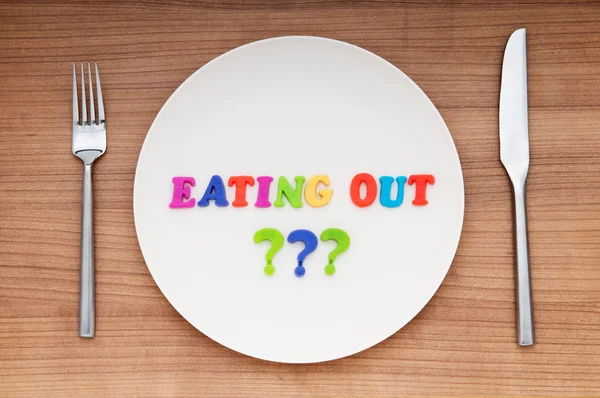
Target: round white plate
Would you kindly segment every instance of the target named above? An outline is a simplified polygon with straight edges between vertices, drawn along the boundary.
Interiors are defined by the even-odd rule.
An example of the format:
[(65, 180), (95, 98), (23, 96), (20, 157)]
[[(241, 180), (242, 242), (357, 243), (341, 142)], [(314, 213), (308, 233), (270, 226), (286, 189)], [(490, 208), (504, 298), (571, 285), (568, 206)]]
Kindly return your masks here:
[[(282, 37), (252, 43), (226, 53), (200, 68), (175, 91), (157, 116), (145, 140), (137, 166), (134, 191), (135, 224), (142, 252), (151, 274), (167, 299), (186, 320), (212, 339), (240, 353), (267, 360), (296, 363), (326, 361), (354, 354), (378, 343), (398, 331), (422, 309), (440, 286), (455, 255), (462, 227), (464, 204), (463, 180), (458, 155), (446, 125), (432, 103), (413, 81), (391, 64), (366, 50), (343, 42), (313, 37)], [(269, 200), (275, 203), (279, 176), (285, 176), (294, 187), (294, 176), (328, 175), (331, 185), (317, 188), (334, 190), (328, 204), (312, 208), (302, 192), (302, 208), (293, 208), (284, 197), (284, 207), (256, 208), (258, 184), (247, 187), (247, 207), (232, 207), (236, 188), (227, 186), (230, 176), (273, 176)], [(351, 246), (335, 259), (336, 273), (328, 276), (324, 270), (336, 242), (319, 240), (317, 248), (304, 259), (305, 276), (296, 277), (295, 270), (302, 243), (287, 243), (288, 234), (297, 229), (311, 230), (317, 238), (328, 228), (341, 228), (350, 236)], [(380, 204), (380, 176), (408, 176), (433, 174), (436, 183), (426, 185), (427, 206), (413, 206), (416, 185), (403, 184), (404, 200), (400, 207), (390, 208)], [(213, 175), (220, 176), (225, 185), (228, 207), (218, 207), (212, 199), (207, 207), (171, 208), (175, 177), (194, 177), (195, 186), (187, 186), (195, 203), (201, 200)], [(369, 172), (377, 182), (377, 198), (371, 206), (359, 207), (351, 201), (350, 188), (354, 175)], [(273, 258), (274, 274), (268, 277), (263, 270), (269, 242), (255, 243), (252, 236), (262, 228), (277, 228), (286, 241)], [(396, 181), (390, 198), (396, 199)], [(179, 201), (187, 202), (180, 192)]]

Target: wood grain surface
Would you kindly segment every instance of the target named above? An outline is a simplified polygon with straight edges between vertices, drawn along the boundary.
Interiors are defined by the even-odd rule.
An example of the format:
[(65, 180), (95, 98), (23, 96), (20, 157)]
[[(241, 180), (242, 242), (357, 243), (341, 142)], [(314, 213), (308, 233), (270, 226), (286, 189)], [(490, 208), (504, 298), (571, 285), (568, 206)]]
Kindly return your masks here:
[[(221, 0), (195, 1), (176, 0), (46, 2), (25, 0), (0, 2), (0, 396), (223, 396), (230, 397), (456, 395), (600, 395), (600, 2), (522, 1), (518, 2), (426, 1)], [(223, 52), (255, 40), (282, 35), (317, 35), (348, 41), (384, 57), (409, 75), (429, 96), (446, 121), (456, 143), (464, 171), (466, 198), (464, 230), (455, 260), (437, 295), (411, 323), (387, 340), (357, 355), (328, 363), (295, 366), (264, 362), (235, 353), (208, 339), (179, 316), (157, 288), (143, 260), (135, 234), (132, 209), (133, 180), (138, 154), (151, 122), (169, 95), (195, 70)], [(510, 184), (499, 161), (498, 120), (499, 86), (503, 50), (510, 33), (521, 26), (528, 29), (531, 164), (528, 191), (528, 208), (537, 344), (527, 349), (516, 345)], [(71, 153), (71, 61), (97, 60), (101, 68), (106, 111), (110, 122), (108, 152), (95, 166), (97, 301), (97, 338), (88, 341), (77, 337), (80, 212), (82, 165)]]

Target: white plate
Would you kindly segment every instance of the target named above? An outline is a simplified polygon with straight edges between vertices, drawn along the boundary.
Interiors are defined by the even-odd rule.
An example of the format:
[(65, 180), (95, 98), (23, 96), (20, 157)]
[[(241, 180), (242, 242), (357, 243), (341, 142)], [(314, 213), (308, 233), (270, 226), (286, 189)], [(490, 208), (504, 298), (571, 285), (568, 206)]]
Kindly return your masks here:
[[(444, 279), (457, 248), (463, 222), (464, 190), (459, 158), (448, 130), (438, 111), (415, 83), (394, 66), (374, 54), (347, 43), (315, 37), (285, 37), (259, 41), (230, 51), (199, 69), (176, 90), (156, 117), (143, 145), (136, 172), (134, 192), (135, 224), (142, 252), (151, 273), (164, 295), (186, 320), (215, 341), (244, 354), (273, 361), (300, 363), (324, 361), (351, 355), (384, 340), (409, 322), (428, 302)], [(302, 194), (303, 208), (294, 208), (284, 199), (285, 207), (256, 208), (258, 185), (248, 186), (247, 207), (232, 207), (236, 188), (226, 186), (230, 176), (273, 176), (269, 200), (274, 203), (279, 176), (285, 176), (293, 186), (295, 175), (308, 178), (320, 174), (328, 175), (333, 195), (325, 207), (311, 207)], [(257, 244), (252, 239), (257, 230), (269, 227), (278, 229), (286, 240), (292, 230), (308, 229), (318, 237), (326, 228), (342, 228), (351, 238), (350, 248), (335, 259), (336, 274), (327, 276), (324, 270), (336, 242), (323, 242), (303, 261), (305, 275), (296, 277), (297, 256), (304, 245), (286, 242), (274, 257), (275, 274), (268, 276), (263, 272), (269, 242)], [(414, 206), (415, 185), (403, 184), (404, 200), (400, 207), (390, 208), (380, 205), (379, 176), (434, 175), (435, 183), (426, 187), (427, 206)], [(198, 203), (214, 174), (224, 181), (229, 207), (218, 207), (213, 200), (208, 207), (169, 208), (174, 192), (173, 177), (194, 177), (191, 196)], [(351, 179), (358, 173), (370, 173), (377, 181), (377, 198), (370, 207), (357, 207), (350, 198)], [(397, 197), (395, 181), (391, 199)], [(178, 194), (179, 203), (188, 200)]]

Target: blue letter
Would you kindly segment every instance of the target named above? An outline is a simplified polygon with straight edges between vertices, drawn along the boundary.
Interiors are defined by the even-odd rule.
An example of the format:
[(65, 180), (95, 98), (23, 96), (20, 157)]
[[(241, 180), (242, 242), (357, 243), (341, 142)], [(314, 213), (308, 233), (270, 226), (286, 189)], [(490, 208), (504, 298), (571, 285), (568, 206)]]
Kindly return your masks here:
[(226, 198), (226, 193), (224, 184), (220, 176), (214, 175), (211, 179), (207, 188), (202, 198), (198, 202), (198, 206), (203, 207), (209, 206), (209, 200), (215, 200), (215, 205), (221, 207), (225, 207), (229, 205), (229, 203)]
[(381, 205), (385, 207), (392, 208), (399, 207), (403, 203), (404, 195), (404, 186), (408, 178), (404, 176), (400, 176), (396, 178), (398, 185), (398, 191), (396, 199), (394, 200), (391, 199), (391, 190), (394, 178), (390, 176), (381, 176), (380, 179), (381, 186), (380, 197), (380, 201)]

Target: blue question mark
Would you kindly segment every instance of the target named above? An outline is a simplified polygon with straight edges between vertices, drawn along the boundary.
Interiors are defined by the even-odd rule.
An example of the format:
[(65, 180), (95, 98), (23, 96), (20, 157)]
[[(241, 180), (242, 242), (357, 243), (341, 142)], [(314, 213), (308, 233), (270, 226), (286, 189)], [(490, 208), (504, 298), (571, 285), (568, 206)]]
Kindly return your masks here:
[(289, 243), (294, 243), (299, 241), (305, 243), (305, 248), (297, 255), (298, 264), (294, 271), (295, 275), (298, 277), (302, 277), (305, 273), (305, 269), (303, 265), (303, 262), (309, 254), (313, 252), (317, 248), (318, 244), (318, 239), (316, 235), (311, 231), (302, 229), (298, 229), (293, 231), (289, 234), (287, 239)]

